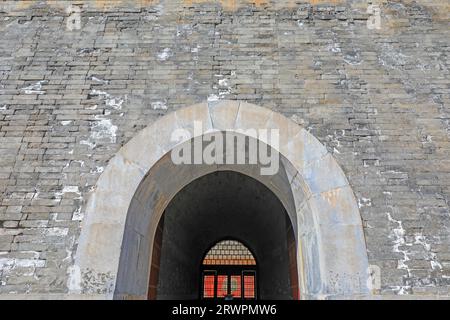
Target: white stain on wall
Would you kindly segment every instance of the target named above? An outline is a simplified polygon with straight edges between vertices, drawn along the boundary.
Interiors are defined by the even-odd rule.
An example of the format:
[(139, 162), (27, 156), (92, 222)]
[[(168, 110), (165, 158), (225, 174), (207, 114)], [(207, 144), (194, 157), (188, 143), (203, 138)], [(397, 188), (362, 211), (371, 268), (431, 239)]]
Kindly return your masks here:
[(9, 253), (7, 252), (0, 252), (0, 285), (6, 285), (6, 280), (8, 276), (14, 274), (15, 272), (20, 273), (21, 276), (34, 276), (36, 268), (41, 268), (45, 267), (46, 260), (40, 259), (40, 253), (35, 251), (24, 251), (23, 254), (29, 257), (26, 258), (8, 257)]
[(64, 186), (62, 190), (60, 192), (56, 192), (55, 195), (56, 199), (57, 199), (61, 200), (64, 196), (66, 194), (71, 193), (75, 195), (71, 198), (74, 200), (78, 200), (79, 204), (77, 208), (73, 214), (72, 215), (72, 220), (76, 221), (80, 221), (82, 220), (84, 216), (82, 212), (81, 212), (83, 197), (80, 190), (78, 186)]
[(157, 110), (167, 110), (167, 105), (163, 102), (161, 101), (151, 102), (152, 109)]
[[(389, 212), (386, 212), (389, 222), (394, 225), (394, 227), (391, 232), (389, 236), (392, 240), (394, 244), (393, 248), (393, 252), (398, 253), (402, 256), (398, 261), (397, 269), (405, 270), (407, 272), (407, 276), (410, 277), (411, 275), (411, 271), (406, 263), (411, 260), (410, 259), (409, 255), (407, 250), (403, 249), (406, 245), (405, 235), (405, 231), (403, 227), (402, 221), (398, 220), (395, 220)], [(401, 286), (397, 286), (393, 289), (397, 291), (397, 294), (401, 295), (408, 294), (408, 289), (410, 289), (410, 286), (405, 285)]]
[(117, 126), (113, 125), (111, 120), (104, 118), (100, 117), (96, 117), (96, 121), (92, 122), (91, 127), (91, 133), (89, 137), (85, 140), (80, 141), (80, 144), (85, 145), (92, 149), (96, 147), (100, 143), (116, 143), (116, 135), (118, 128)]
[(25, 87), (21, 89), (25, 94), (36, 94), (41, 95), (47, 93), (43, 90), (42, 89), (42, 84), (44, 84), (48, 82), (47, 80), (42, 80), (29, 86)]
[(170, 48), (164, 48), (157, 56), (158, 60), (163, 61), (164, 61), (171, 57), (173, 54)]
[(111, 107), (116, 110), (120, 110), (121, 109), (126, 97), (125, 98), (120, 96), (114, 96), (104, 91), (93, 89), (90, 93), (91, 96), (96, 96), (105, 101), (105, 105), (109, 107)]
[(367, 9), (367, 13), (370, 15), (367, 21), (367, 28), (372, 30), (374, 29), (378, 30), (381, 29), (381, 10), (379, 5), (374, 4), (370, 4)]
[(66, 26), (67, 30), (71, 31), (76, 30), (80, 30), (81, 28), (81, 8), (75, 5), (71, 5), (66, 8), (66, 12), (68, 15), (68, 17), (66, 21)]

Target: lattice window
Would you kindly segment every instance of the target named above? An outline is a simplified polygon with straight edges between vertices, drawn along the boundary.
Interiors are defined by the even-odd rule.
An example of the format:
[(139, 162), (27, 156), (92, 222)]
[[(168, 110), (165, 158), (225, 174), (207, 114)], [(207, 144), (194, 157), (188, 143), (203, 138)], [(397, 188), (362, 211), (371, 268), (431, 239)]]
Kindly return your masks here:
[(251, 299), (255, 298), (255, 276), (253, 275), (244, 275), (244, 298), (247, 299)]
[(208, 275), (204, 275), (203, 282), (203, 297), (206, 298), (214, 298), (215, 296), (215, 276), (214, 274), (210, 274)]
[(251, 252), (241, 243), (237, 241), (231, 240), (225, 240), (218, 243), (213, 247), (210, 250), (204, 259), (203, 264), (206, 265), (256, 265), (256, 262)]

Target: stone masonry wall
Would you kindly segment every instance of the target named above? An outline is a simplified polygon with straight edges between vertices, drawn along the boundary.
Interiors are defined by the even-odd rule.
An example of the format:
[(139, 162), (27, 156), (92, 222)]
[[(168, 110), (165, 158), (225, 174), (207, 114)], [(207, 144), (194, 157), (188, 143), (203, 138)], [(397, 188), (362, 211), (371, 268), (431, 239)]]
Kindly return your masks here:
[(450, 58), (450, 4), (446, 1), (369, 1), (364, 0), (296, 1), (148, 1), (5, 1), (0, 7), (0, 293), (68, 293), (68, 274), (75, 252), (86, 200), (108, 160), (141, 129), (159, 117), (178, 108), (206, 100), (229, 99), (243, 100), (276, 110), (302, 125), (327, 146), (344, 170), (356, 195), (364, 224), (370, 264), (378, 266), (381, 272), (381, 286), (377, 294), (449, 295), (450, 289)]

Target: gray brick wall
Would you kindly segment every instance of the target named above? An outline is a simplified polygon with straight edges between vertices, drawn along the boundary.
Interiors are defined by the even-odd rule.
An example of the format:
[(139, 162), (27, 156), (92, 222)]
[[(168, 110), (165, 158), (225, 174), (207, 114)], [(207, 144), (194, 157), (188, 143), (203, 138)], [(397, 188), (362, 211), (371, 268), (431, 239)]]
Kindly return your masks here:
[(381, 294), (413, 294), (448, 295), (450, 290), (450, 139), (449, 5), (444, 1), (374, 1), (381, 10), (381, 28), (372, 28), (368, 1), (279, 1), (273, 2), (258, 1), (214, 2), (173, 0), (169, 1), (110, 1), (77, 1), (81, 8), (81, 29), (67, 30), (67, 22), (74, 14), (65, 12), (71, 1), (1, 2), (0, 10), (0, 293), (67, 293), (67, 274), (75, 252), (86, 200), (101, 172), (115, 152), (141, 129), (159, 117), (178, 108), (209, 99), (239, 99), (277, 110), (310, 130), (333, 154), (346, 173), (358, 200), (364, 225), (370, 263), (381, 268)]

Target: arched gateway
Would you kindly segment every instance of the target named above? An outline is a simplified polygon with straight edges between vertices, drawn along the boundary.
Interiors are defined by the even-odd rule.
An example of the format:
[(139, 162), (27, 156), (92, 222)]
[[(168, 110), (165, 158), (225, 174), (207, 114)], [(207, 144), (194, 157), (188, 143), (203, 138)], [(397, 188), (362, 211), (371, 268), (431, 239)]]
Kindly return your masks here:
[[(183, 108), (163, 117), (140, 132), (118, 152), (101, 175), (87, 205), (74, 266), (71, 273), (69, 286), (74, 293), (99, 294), (100, 298), (134, 299), (159, 298), (200, 298), (201, 261), (206, 251), (222, 236), (243, 240), (256, 255), (258, 263), (258, 280), (261, 285), (261, 298), (359, 298), (370, 295), (367, 254), (359, 210), (353, 192), (342, 170), (323, 145), (303, 128), (276, 112), (243, 102), (233, 101), (216, 101)], [(279, 151), (279, 170), (273, 175), (262, 175), (260, 165), (202, 164), (174, 164), (170, 152), (200, 136), (207, 137), (218, 132), (230, 132), (237, 136), (245, 134), (246, 129), (279, 129), (279, 144), (275, 145), (265, 139), (271, 152)], [(177, 129), (187, 130), (192, 135), (181, 141), (173, 141), (173, 132)], [(194, 121), (202, 123), (204, 131), (199, 134), (194, 128)], [(269, 279), (279, 275), (276, 287)], [(248, 141), (261, 138), (248, 135)], [(247, 190), (259, 190), (245, 196)]]

